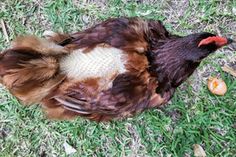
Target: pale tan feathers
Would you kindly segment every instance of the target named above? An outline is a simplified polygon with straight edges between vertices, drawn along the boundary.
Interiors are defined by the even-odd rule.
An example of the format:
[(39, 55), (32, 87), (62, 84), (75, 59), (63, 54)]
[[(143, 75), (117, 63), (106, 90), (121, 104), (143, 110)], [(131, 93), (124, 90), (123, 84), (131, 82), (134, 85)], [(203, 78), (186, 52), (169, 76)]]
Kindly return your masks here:
[(44, 55), (54, 55), (70, 53), (68, 52), (70, 51), (62, 46), (56, 44), (52, 41), (40, 38), (35, 37), (35, 36), (30, 35), (28, 36), (21, 36), (17, 38), (13, 41), (11, 46), (14, 47), (24, 47), (31, 48), (36, 51), (39, 52)]

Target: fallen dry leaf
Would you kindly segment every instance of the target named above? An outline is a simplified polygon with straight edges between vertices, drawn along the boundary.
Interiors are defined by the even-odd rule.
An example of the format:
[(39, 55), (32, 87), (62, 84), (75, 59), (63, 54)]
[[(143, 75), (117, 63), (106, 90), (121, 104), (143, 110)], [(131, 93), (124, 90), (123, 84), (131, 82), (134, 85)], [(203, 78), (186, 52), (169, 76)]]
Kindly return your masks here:
[(74, 148), (66, 142), (65, 141), (63, 145), (66, 153), (66, 155), (72, 154), (76, 152), (76, 149)]
[(226, 65), (225, 64), (222, 68), (223, 71), (228, 73), (235, 77), (236, 77), (236, 70), (235, 70), (232, 68)]
[(206, 157), (206, 154), (203, 148), (198, 144), (194, 144), (193, 146), (194, 150), (194, 156), (197, 157)]

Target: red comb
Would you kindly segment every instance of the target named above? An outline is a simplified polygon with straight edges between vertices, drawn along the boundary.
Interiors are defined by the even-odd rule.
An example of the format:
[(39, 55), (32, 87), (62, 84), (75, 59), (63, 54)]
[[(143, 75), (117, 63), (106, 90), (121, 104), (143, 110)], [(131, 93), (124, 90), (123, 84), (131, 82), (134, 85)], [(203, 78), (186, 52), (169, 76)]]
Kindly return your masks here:
[(226, 45), (228, 41), (227, 40), (226, 38), (218, 36), (212, 36), (214, 37), (209, 37), (200, 41), (200, 44), (199, 42), (198, 47), (202, 46), (203, 45), (207, 45), (214, 42), (216, 45), (220, 47)]

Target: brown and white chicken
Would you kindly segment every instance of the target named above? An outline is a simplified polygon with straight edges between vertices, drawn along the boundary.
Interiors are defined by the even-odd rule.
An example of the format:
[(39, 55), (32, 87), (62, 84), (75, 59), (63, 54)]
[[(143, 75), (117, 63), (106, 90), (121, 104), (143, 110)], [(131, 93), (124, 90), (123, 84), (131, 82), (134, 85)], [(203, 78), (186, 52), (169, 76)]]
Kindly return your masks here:
[(0, 54), (0, 82), (15, 96), (24, 104), (40, 104), (48, 117), (59, 119), (70, 119), (77, 116), (81, 116), (98, 121), (108, 121), (112, 119), (124, 118), (140, 112), (146, 109), (153, 108), (166, 103), (170, 100), (176, 88), (191, 75), (201, 62), (201, 60), (221, 47), (230, 43), (232, 40), (209, 33), (200, 33), (188, 35), (183, 37), (172, 35), (167, 31), (160, 21), (145, 20), (138, 18), (113, 18), (105, 21), (90, 28), (80, 32), (72, 34), (55, 34), (48, 39), (43, 39), (32, 36), (27, 36), (19, 37), (13, 42), (11, 47)]

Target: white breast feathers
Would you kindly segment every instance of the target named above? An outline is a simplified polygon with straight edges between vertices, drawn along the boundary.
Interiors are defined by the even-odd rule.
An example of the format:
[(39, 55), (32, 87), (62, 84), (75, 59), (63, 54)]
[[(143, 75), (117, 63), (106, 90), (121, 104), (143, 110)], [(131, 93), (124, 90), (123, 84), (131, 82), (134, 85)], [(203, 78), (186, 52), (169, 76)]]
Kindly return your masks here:
[(111, 75), (124, 73), (126, 71), (125, 66), (125, 55), (123, 51), (119, 49), (111, 47), (105, 47), (97, 46), (89, 52), (84, 53), (82, 49), (78, 49), (72, 52), (67, 56), (61, 59), (60, 63), (60, 67), (63, 73), (67, 74), (68, 77), (76, 78), (78, 80), (82, 80), (90, 78), (102, 78), (111, 77)]

